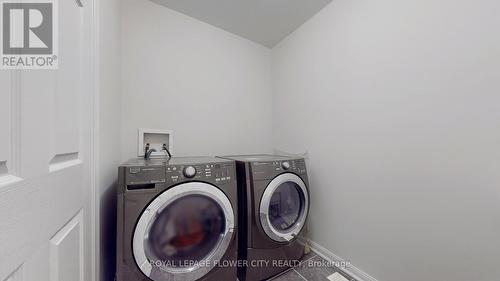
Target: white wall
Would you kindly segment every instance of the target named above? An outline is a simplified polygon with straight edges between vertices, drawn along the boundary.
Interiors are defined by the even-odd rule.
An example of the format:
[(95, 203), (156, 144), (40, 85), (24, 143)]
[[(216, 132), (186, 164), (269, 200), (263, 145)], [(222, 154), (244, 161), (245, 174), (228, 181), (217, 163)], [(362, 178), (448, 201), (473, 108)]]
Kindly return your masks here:
[(500, 2), (483, 0), (477, 1), (428, 0), (414, 1), (384, 0), (380, 1), (336, 0), (273, 50), (274, 114), (274, 141), (278, 149), (290, 151), (309, 151), (312, 194), (311, 218), (312, 239), (382, 281), (410, 281), (433, 280), (477, 281), (500, 280), (500, 120), (500, 39), (498, 35)]
[(268, 152), (272, 150), (271, 129), (271, 115), (270, 50), (266, 48), (146, 0), (123, 0), (122, 26), (123, 30), (122, 43), (123, 88), (121, 121), (122, 125), (122, 160), (137, 156), (137, 129), (142, 127), (174, 130), (174, 156), (197, 155), (219, 155), (239, 153)]
[(99, 154), (99, 167), (97, 171), (100, 199), (100, 235), (99, 239), (100, 249), (100, 281), (113, 281), (115, 272), (116, 226), (116, 190), (117, 168), (120, 163), (120, 109), (121, 99), (120, 90), (121, 86), (120, 43), (120, 0), (98, 1), (99, 41), (99, 112), (99, 145), (98, 150)]

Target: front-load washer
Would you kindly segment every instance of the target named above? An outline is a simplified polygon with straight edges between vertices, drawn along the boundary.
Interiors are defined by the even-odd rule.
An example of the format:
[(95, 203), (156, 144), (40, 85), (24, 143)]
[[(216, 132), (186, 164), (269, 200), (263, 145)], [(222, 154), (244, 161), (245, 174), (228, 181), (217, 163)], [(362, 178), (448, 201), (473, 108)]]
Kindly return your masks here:
[(119, 167), (119, 184), (117, 194), (117, 281), (176, 281), (203, 280), (207, 281), (236, 280), (237, 270), (237, 191), (235, 167), (234, 161), (215, 158), (199, 157), (195, 158), (174, 158), (167, 160), (155, 160), (133, 159)]
[(246, 261), (246, 266), (239, 267), (238, 278), (242, 281), (264, 280), (280, 273), (297, 263), (304, 254), (304, 242), (305, 225), (308, 214), (310, 202), (306, 165), (304, 158), (299, 158), (271, 155), (246, 155), (244, 156), (224, 156), (223, 158), (236, 161), (239, 193), (239, 259)]

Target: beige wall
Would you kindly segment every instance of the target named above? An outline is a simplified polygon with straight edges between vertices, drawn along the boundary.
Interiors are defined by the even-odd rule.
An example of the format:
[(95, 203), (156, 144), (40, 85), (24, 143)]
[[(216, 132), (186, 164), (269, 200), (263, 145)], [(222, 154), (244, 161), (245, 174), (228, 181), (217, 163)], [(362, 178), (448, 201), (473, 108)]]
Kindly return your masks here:
[(272, 151), (271, 116), (270, 50), (264, 47), (146, 0), (122, 0), (124, 6), (122, 18), (122, 64), (123, 68), (122, 115), (122, 160), (137, 156), (137, 128), (169, 129), (174, 131), (174, 156), (197, 155), (222, 155), (238, 153), (252, 153)]
[(312, 200), (310, 220), (312, 239), (382, 281), (411, 281), (434, 280), (474, 281), (500, 280), (500, 187), (500, 39), (498, 35), (500, 2), (483, 0), (477, 1), (426, 0), (418, 1), (387, 1), (336, 0), (279, 45), (273, 50), (274, 116), (274, 143), (280, 151), (309, 151)]

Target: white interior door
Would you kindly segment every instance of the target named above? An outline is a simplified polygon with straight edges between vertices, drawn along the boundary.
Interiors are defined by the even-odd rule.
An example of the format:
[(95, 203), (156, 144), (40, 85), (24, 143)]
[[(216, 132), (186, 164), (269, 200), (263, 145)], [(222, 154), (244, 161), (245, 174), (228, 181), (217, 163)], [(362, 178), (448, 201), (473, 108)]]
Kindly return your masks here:
[(14, 71), (0, 70), (0, 277), (0, 281), (92, 281), (91, 238), (91, 160), (92, 126), (92, 100), (89, 58), (91, 22), (91, 8), (76, 0), (59, 0), (58, 4), (59, 14), (59, 70), (18, 70)]

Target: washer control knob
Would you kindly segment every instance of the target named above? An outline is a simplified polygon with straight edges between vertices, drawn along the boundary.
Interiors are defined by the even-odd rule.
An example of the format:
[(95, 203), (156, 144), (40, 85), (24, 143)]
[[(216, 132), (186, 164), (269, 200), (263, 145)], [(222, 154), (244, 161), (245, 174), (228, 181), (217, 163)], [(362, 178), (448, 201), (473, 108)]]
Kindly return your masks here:
[(185, 168), (184, 169), (183, 173), (186, 178), (193, 178), (196, 174), (196, 169), (192, 166), (188, 166)]
[(282, 167), (284, 170), (288, 170), (290, 167), (290, 163), (288, 162), (282, 162)]

